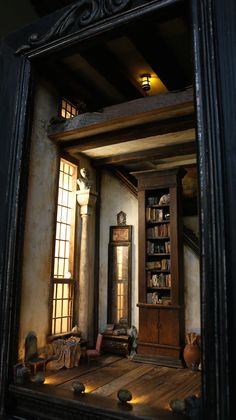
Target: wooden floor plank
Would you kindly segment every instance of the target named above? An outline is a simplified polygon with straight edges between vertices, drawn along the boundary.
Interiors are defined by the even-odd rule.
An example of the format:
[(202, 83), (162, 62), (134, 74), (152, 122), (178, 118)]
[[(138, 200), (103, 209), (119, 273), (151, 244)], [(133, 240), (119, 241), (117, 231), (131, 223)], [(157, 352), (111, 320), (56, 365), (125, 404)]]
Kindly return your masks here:
[(69, 369), (64, 368), (58, 371), (46, 371), (46, 383), (48, 383), (52, 384), (56, 386), (60, 386), (63, 383), (77, 377), (86, 372), (90, 372), (91, 373), (106, 366), (116, 362), (124, 358), (114, 355), (109, 355), (108, 357), (106, 356), (102, 356), (98, 364), (93, 363), (89, 367), (88, 365), (86, 361), (87, 360), (83, 360), (78, 367), (73, 368)]
[(87, 390), (91, 392), (98, 388), (103, 386), (108, 383), (109, 384), (115, 379), (121, 376), (134, 369), (138, 365), (133, 362), (124, 359), (116, 361), (117, 362), (106, 365), (99, 369), (93, 371), (92, 376), (90, 371), (88, 372), (78, 372), (76, 379), (74, 376), (73, 380), (64, 381), (63, 385), (59, 385), (60, 388), (64, 388), (70, 387), (75, 379), (81, 381), (85, 385)]
[(143, 375), (147, 372), (151, 370), (153, 368), (149, 365), (140, 365), (142, 366), (137, 366), (136, 368), (114, 380), (112, 382), (108, 383), (102, 387), (99, 388), (92, 392), (103, 396), (109, 396), (113, 393), (118, 391), (121, 388), (125, 386), (133, 380), (138, 378)]
[(126, 358), (118, 357), (113, 355), (101, 358), (98, 365), (94, 364), (88, 365), (84, 360), (78, 368), (66, 369), (47, 376), (48, 383), (56, 385), (56, 388), (71, 390), (73, 381), (78, 380), (84, 383), (86, 387), (86, 391), (90, 394), (115, 400), (117, 399), (117, 391), (121, 388), (128, 388), (133, 394), (132, 404), (138, 407), (151, 407), (156, 410), (162, 409), (169, 410), (169, 404), (172, 399), (183, 399), (191, 395), (200, 395), (201, 383), (201, 372), (193, 372), (189, 369), (179, 369), (147, 364), (138, 363)]

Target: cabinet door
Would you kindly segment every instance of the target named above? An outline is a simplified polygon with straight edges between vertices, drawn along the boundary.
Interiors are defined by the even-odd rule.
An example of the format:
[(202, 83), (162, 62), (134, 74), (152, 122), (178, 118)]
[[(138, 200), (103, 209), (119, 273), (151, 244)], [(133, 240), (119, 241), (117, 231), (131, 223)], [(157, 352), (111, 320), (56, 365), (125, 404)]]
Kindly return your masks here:
[(157, 345), (159, 338), (159, 328), (158, 309), (150, 308), (140, 308), (139, 321), (139, 340), (143, 342), (156, 343)]
[(175, 346), (179, 346), (179, 312), (178, 310), (170, 309), (160, 309), (159, 312), (159, 343), (165, 345)]

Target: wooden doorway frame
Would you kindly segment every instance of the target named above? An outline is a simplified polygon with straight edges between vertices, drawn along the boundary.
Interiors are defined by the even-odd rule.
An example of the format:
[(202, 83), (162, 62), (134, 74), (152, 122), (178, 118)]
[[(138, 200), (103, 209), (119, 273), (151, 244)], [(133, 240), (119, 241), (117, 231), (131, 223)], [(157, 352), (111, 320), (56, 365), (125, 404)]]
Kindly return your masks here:
[[(233, 112), (236, 108), (236, 57), (231, 48), (236, 42), (236, 28), (235, 24), (236, 4), (234, 0), (229, 0), (226, 8), (221, 0), (191, 0), (193, 33), (193, 43), (195, 70), (195, 100), (197, 120), (198, 163), (200, 191), (201, 251), (201, 293), (203, 352), (203, 418), (224, 420), (235, 417), (233, 391), (235, 383), (236, 317), (236, 287), (234, 279), (236, 270), (235, 187), (236, 152), (235, 147), (236, 120)], [(1, 393), (0, 400), (0, 418), (7, 414), (9, 384), (12, 380), (12, 367), (17, 359), (17, 344), (21, 285), (20, 280), (26, 192), (24, 188), (29, 160), (30, 111), (33, 98), (33, 93), (31, 80), (32, 70), (38, 58), (56, 53), (63, 49), (123, 26), (181, 2), (180, 0), (122, 0), (118, 1), (82, 0), (69, 7), (59, 11), (12, 35), (1, 41), (0, 58), (1, 81), (0, 86), (0, 113), (3, 122), (0, 127), (1, 149), (1, 188), (0, 265), (1, 269), (0, 294), (0, 335), (1, 339), (0, 370)], [(90, 13), (85, 21), (81, 20), (80, 6), (89, 7)], [(72, 16), (74, 20), (74, 26), (70, 24)]]

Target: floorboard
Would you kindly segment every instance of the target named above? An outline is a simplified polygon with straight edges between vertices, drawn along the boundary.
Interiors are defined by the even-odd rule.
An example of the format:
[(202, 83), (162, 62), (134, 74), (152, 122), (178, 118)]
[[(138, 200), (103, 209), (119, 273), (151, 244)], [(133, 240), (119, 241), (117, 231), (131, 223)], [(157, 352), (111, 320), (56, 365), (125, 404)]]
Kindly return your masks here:
[(133, 394), (132, 404), (145, 406), (160, 409), (169, 410), (169, 402), (174, 399), (183, 399), (191, 395), (200, 395), (201, 381), (201, 372), (188, 369), (181, 369), (171, 368), (149, 364), (138, 363), (128, 359), (113, 355), (107, 355), (100, 358), (98, 363), (91, 363), (89, 366), (86, 361), (82, 359), (78, 368), (68, 369), (63, 369), (57, 372), (48, 372), (46, 378), (46, 383), (63, 390), (71, 390), (73, 382), (77, 380), (83, 383), (86, 387), (86, 392), (97, 396), (109, 398), (113, 400), (117, 400), (117, 393), (119, 389), (124, 388), (129, 389)]

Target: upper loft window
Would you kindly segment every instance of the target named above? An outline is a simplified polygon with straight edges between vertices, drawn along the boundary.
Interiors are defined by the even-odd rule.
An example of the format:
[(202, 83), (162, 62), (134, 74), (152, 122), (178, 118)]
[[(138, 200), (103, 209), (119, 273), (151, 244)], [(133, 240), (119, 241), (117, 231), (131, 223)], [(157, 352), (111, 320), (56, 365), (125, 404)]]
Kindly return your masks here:
[(64, 98), (62, 98), (61, 102), (60, 111), (60, 115), (62, 118), (69, 119), (74, 117), (78, 115), (78, 110), (75, 105), (74, 105), (69, 101)]
[(74, 272), (74, 239), (75, 235), (76, 191), (77, 166), (63, 159), (60, 160), (59, 182), (57, 208), (56, 233), (55, 242), (53, 282), (53, 297), (52, 320), (52, 334), (57, 334), (69, 332), (72, 328), (73, 314), (74, 282), (75, 275)]

